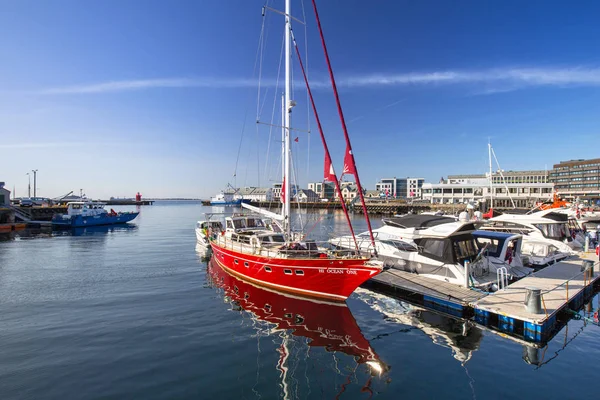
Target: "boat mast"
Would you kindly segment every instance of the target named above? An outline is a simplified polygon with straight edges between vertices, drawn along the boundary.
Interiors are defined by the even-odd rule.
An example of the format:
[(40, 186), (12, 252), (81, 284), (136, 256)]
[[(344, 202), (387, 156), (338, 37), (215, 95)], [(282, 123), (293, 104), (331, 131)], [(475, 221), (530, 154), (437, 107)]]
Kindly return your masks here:
[(493, 187), (492, 168), (492, 156), (491, 151), (492, 153), (491, 147), (491, 143), (488, 139), (488, 143), (489, 163), (489, 173), (490, 193), (490, 209), (493, 209)]
[[(281, 178), (282, 182), (281, 191), (280, 197), (284, 195), (284, 179), (286, 174), (285, 171), (285, 135), (286, 131), (285, 126), (285, 96), (283, 92), (281, 95)], [(281, 214), (285, 221), (285, 206), (286, 205), (282, 204)]]
[(291, 194), (290, 185), (291, 181), (290, 166), (290, 133), (292, 102), (290, 98), (291, 94), (291, 63), (290, 44), (291, 16), (291, 0), (285, 0), (285, 80), (284, 103), (284, 128), (285, 132), (284, 143), (284, 184), (282, 188), (284, 192), (284, 207), (283, 205), (284, 226), (289, 239), (291, 236), (291, 227), (290, 214)]

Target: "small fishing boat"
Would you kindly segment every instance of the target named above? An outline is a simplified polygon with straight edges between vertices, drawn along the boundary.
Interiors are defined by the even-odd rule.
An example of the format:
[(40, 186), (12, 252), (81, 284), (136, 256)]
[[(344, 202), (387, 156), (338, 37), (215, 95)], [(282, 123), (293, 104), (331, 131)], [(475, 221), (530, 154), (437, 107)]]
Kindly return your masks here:
[(71, 202), (67, 203), (67, 214), (56, 214), (52, 220), (52, 225), (56, 227), (75, 228), (94, 226), (122, 224), (129, 222), (136, 218), (140, 212), (116, 212), (111, 209), (110, 212), (105, 209), (105, 203), (90, 201), (81, 201), (77, 202)]

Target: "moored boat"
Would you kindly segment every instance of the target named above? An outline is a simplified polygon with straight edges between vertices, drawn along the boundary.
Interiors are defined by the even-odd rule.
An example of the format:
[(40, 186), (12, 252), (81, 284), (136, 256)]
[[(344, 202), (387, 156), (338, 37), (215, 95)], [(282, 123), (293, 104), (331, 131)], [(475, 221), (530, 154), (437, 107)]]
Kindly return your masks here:
[[(337, 192), (341, 196), (339, 182), (331, 164), (331, 160), (308, 80), (292, 30), (291, 1), (285, 0), (285, 87), (282, 105), (282, 188), (281, 192), (282, 214), (269, 213), (271, 217), (281, 220), (282, 233), (268, 228), (260, 217), (244, 216), (230, 216), (225, 218), (224, 230), (208, 234), (215, 261), (228, 272), (250, 282), (269, 288), (299, 295), (337, 301), (343, 301), (361, 284), (382, 270), (382, 264), (357, 251), (339, 251), (306, 239), (305, 235), (292, 231), (291, 205), (292, 199), (292, 183), (291, 130), (291, 115), (296, 103), (292, 98), (291, 51), (294, 45), (325, 152), (325, 178), (335, 183)], [(330, 75), (346, 142), (346, 151), (344, 159), (344, 174), (354, 175), (359, 195), (365, 211), (364, 198), (338, 96), (324, 40), (320, 31), (325, 57), (330, 69)], [(351, 231), (353, 232), (346, 206), (341, 203)], [(315, 15), (320, 30), (320, 25), (315, 5)], [(370, 223), (366, 211), (365, 216), (370, 231)]]
[(133, 220), (138, 216), (139, 212), (115, 212), (112, 208), (110, 212), (105, 209), (105, 203), (90, 201), (81, 201), (77, 202), (71, 202), (67, 203), (67, 214), (56, 214), (52, 220), (52, 225), (56, 227), (75, 228), (94, 226), (124, 224)]

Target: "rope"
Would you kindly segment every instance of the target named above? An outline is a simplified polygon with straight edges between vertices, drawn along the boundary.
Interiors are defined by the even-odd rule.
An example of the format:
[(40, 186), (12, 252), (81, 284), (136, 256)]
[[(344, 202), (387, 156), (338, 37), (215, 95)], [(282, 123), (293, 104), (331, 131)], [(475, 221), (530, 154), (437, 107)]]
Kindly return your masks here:
[[(248, 103), (245, 110), (243, 122), (241, 135), (237, 153), (234, 171), (233, 175), (234, 179), (234, 186), (238, 187), (237, 186), (237, 171), (239, 163), (239, 158), (242, 146), (243, 140), (249, 108)], [(256, 53), (255, 59), (252, 76), (256, 76), (256, 72), (259, 61), (259, 56), (261, 52), (261, 46), (263, 42), (263, 36), (265, 21), (265, 16), (264, 11), (262, 17), (261, 32), (259, 37), (259, 41)]]
[(600, 326), (600, 323), (598, 319), (598, 311), (594, 312), (595, 318), (590, 318), (584, 315), (581, 315), (580, 313), (566, 307), (565, 311), (571, 315), (572, 319), (577, 320), (582, 320), (597, 326)]
[[(300, 66), (309, 96), (311, 105), (313, 110), (326, 157), (331, 165), (331, 159), (330, 154), (316, 107), (310, 86), (302, 60), (299, 49), (292, 30), (290, 28), (291, 37), (299, 62)], [(354, 240), (357, 252), (359, 249), (358, 244), (356, 240), (354, 231), (345, 202), (343, 198), (337, 175), (334, 169), (333, 173), (335, 181), (334, 181), (338, 195), (339, 195), (341, 205), (343, 210), (349, 227)]]
[[(367, 225), (374, 250), (376, 256), (378, 251), (376, 250), (375, 241), (362, 189), (359, 176), (356, 170), (356, 165), (345, 121), (341, 105), (333, 72), (326, 45), (323, 32), (320, 21), (315, 0), (312, 0), (313, 7), (315, 14), (316, 20), (320, 35), (323, 49), (330, 77), (330, 79), (336, 102), (338, 112), (346, 141), (346, 145), (352, 162), (352, 166), (354, 170), (354, 175)], [(340, 200), (343, 201), (343, 199), (340, 195)]]

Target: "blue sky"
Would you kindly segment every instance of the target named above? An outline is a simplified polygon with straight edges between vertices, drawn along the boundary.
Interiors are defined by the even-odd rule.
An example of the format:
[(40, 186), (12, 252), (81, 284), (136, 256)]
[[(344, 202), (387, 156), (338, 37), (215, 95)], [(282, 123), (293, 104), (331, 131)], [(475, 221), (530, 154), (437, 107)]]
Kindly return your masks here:
[[(261, 28), (261, 0), (181, 1), (0, 1), (0, 177), (20, 195), (26, 195), (27, 171), (38, 168), (39, 194), (54, 197), (82, 187), (90, 197), (133, 196), (138, 190), (148, 197), (209, 197), (228, 184), (269, 185), (278, 178), (278, 131), (254, 124), (255, 119), (279, 125), (279, 109), (272, 120), (274, 102), (279, 102), (276, 86), (282, 35), (281, 16), (270, 13), (265, 20), (265, 49), (262, 56), (261, 93), (258, 97), (255, 63)], [(432, 182), (448, 174), (485, 173), (489, 137), (503, 169), (543, 169), (564, 159), (599, 157), (600, 106), (599, 3), (583, 1), (574, 7), (559, 1), (387, 1), (319, 0), (320, 13), (363, 186), (372, 189), (380, 177), (421, 176)], [(309, 0), (305, 0), (308, 36), (300, 23), (293, 26), (303, 51), (307, 41), (309, 72), (337, 171), (341, 170), (344, 145)], [(297, 106), (293, 117), (298, 139), (295, 165), (300, 185), (321, 180), (323, 153), (313, 120), (309, 139), (305, 96), (297, 63), (294, 69)], [(301, 1), (293, 1), (294, 15), (303, 20)], [(283, 1), (268, 1), (273, 8), (283, 9)], [(236, 178), (232, 177), (241, 140)]]

